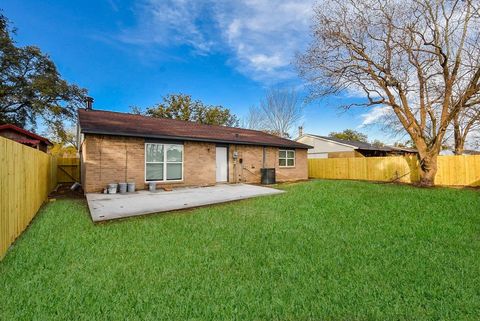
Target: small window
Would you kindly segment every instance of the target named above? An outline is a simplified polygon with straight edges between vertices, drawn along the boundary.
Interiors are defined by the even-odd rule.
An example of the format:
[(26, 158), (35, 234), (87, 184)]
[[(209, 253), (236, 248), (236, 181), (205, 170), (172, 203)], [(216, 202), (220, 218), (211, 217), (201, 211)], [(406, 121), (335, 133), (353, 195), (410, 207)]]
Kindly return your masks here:
[(147, 143), (145, 146), (145, 181), (178, 181), (183, 179), (183, 145), (177, 144), (167, 144)]
[(279, 166), (282, 167), (294, 167), (295, 165), (295, 151), (293, 150), (279, 150)]

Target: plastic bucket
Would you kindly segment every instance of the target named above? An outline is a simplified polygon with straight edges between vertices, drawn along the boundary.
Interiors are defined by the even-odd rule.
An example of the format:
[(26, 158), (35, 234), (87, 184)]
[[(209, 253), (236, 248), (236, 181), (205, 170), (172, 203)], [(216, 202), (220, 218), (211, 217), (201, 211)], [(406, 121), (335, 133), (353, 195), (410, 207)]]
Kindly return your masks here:
[(127, 192), (132, 193), (130, 192), (135, 192), (135, 182), (129, 182), (127, 185)]
[(156, 183), (154, 182), (149, 182), (148, 187), (149, 185), (149, 191), (151, 192), (155, 192), (156, 190)]
[(127, 183), (123, 182), (118, 184), (119, 186), (119, 192), (122, 193), (126, 193), (127, 191)]
[(108, 184), (108, 193), (111, 194), (116, 194), (117, 192), (117, 187), (118, 185), (114, 183), (110, 184)]

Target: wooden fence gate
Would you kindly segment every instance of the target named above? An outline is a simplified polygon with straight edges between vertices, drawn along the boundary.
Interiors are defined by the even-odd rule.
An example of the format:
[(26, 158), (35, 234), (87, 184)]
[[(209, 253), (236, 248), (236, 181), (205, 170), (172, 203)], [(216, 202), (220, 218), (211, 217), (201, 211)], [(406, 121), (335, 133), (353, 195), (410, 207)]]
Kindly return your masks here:
[(80, 158), (57, 158), (57, 179), (58, 183), (67, 183), (80, 182)]

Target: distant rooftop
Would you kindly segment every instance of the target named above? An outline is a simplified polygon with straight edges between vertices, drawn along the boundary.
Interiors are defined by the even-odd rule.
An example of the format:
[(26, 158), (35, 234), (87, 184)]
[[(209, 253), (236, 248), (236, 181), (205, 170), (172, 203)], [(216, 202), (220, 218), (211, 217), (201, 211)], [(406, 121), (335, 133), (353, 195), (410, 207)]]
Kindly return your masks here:
[(333, 137), (323, 136), (311, 134), (304, 134), (306, 135), (316, 137), (322, 139), (327, 140), (354, 147), (356, 149), (364, 150), (381, 151), (390, 152), (395, 151), (399, 151), (415, 153), (418, 151), (412, 148), (408, 148), (388, 146), (376, 146), (369, 143), (349, 140), (345, 140)]
[(19, 127), (12, 124), (3, 124), (5, 125), (0, 125), (0, 131), (4, 131), (8, 130), (16, 132), (25, 136), (29, 137), (29, 139), (27, 138), (23, 139), (19, 139), (17, 140), (21, 143), (38, 144), (41, 141), (48, 145), (52, 145), (52, 143), (46, 138), (36, 134), (32, 132)]

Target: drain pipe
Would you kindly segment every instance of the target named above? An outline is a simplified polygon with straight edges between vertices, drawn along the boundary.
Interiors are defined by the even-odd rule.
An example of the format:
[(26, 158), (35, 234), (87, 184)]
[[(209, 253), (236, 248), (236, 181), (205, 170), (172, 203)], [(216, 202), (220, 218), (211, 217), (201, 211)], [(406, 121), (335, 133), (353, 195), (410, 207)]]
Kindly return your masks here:
[(266, 162), (266, 148), (267, 147), (263, 146), (263, 155), (262, 164), (262, 168), (265, 168), (266, 164), (265, 166)]
[(237, 146), (235, 143), (234, 147), (233, 158), (233, 165), (234, 179), (234, 183), (238, 183), (237, 170), (237, 165), (238, 155)]

